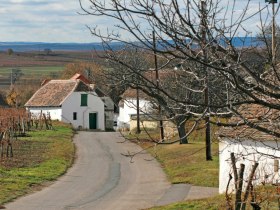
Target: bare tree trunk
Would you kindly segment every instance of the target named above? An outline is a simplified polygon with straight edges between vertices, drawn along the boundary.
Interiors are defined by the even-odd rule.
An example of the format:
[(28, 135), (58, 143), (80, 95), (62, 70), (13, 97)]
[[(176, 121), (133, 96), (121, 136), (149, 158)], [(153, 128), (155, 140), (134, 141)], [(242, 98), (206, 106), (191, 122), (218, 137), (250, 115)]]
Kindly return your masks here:
[(247, 200), (251, 189), (253, 178), (255, 174), (255, 172), (259, 164), (259, 163), (256, 162), (253, 166), (253, 167), (250, 174), (247, 186), (245, 190), (245, 193), (242, 205), (242, 210), (245, 210), (246, 208), (246, 202)]
[(232, 175), (230, 174), (229, 173), (229, 178), (226, 189), (226, 196), (225, 194), (226, 198), (227, 205), (226, 208), (228, 210), (233, 210), (231, 203), (231, 198), (228, 193), (230, 183), (232, 179)]
[(188, 144), (188, 140), (186, 134), (185, 123), (180, 122), (178, 125), (178, 127), (177, 127), (180, 139), (180, 144)]
[(236, 193), (235, 206), (235, 210), (241, 210), (242, 202), (241, 196), (242, 196), (243, 179), (244, 174), (245, 166), (244, 164), (240, 164), (240, 168), (238, 176), (237, 186)]
[(237, 172), (236, 161), (234, 154), (235, 153), (232, 153), (230, 154), (231, 158), (232, 165), (234, 176), (234, 181), (235, 189), (237, 189), (238, 174)]
[(211, 148), (211, 136), (210, 121), (210, 117), (207, 116), (206, 119), (206, 132), (205, 130), (206, 136), (206, 159), (207, 161), (212, 160), (214, 159), (212, 159)]

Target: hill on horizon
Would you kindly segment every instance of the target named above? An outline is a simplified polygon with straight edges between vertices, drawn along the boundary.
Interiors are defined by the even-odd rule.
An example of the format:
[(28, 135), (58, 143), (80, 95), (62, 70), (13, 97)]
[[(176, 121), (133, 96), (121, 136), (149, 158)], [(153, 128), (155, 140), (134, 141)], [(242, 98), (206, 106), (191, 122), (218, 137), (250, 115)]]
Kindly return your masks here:
[[(49, 49), (53, 51), (91, 51), (93, 50), (102, 51), (103, 49), (102, 43), (92, 42), (94, 43), (56, 43), (34, 42), (0, 42), (0, 51), (7, 51), (8, 49), (12, 49), (17, 52), (36, 51), (44, 51), (45, 49)], [(263, 44), (255, 37), (234, 37), (233, 42), (235, 47), (256, 47), (263, 46)], [(113, 42), (115, 43), (111, 43), (112, 50), (113, 49), (118, 49), (122, 47), (124, 45), (120, 42)]]

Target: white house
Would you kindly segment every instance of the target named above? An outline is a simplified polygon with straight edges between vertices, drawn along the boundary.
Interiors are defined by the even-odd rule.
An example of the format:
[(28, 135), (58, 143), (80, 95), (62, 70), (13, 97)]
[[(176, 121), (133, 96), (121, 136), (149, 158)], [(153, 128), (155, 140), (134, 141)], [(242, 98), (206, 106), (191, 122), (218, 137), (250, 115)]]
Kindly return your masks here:
[[(128, 128), (129, 130), (130, 126), (131, 116), (136, 115), (137, 113), (137, 91), (134, 89), (129, 89), (125, 91), (126, 92), (122, 95), (122, 99), (119, 104), (119, 114), (117, 122), (118, 124), (118, 128)], [(152, 111), (152, 105), (147, 95), (140, 91), (139, 92), (139, 111), (141, 115), (149, 113), (153, 112)]]
[(72, 124), (74, 128), (95, 129), (105, 130), (104, 107), (104, 103), (100, 97), (99, 98), (93, 89), (88, 85), (81, 80), (77, 79), (71, 79), (69, 80), (52, 80), (43, 85), (30, 99), (25, 105), (25, 106), (31, 113), (36, 114), (45, 113), (45, 114), (49, 113), (52, 119), (61, 121)]
[[(261, 132), (246, 125), (233, 127), (224, 127), (219, 132), (219, 154), (220, 152), (219, 160), (220, 164), (219, 169), (219, 192), (222, 193), (226, 192), (227, 185), (229, 181), (229, 174), (233, 175), (233, 170), (230, 155), (232, 152), (236, 158), (236, 165), (239, 169), (242, 162), (245, 166), (244, 181), (244, 187), (246, 186), (253, 164), (257, 162), (259, 164), (253, 179), (253, 185), (257, 185), (267, 183), (273, 184), (274, 183), (280, 183), (279, 158), (280, 160), (280, 143), (279, 139), (266, 133)], [(275, 111), (266, 109), (257, 105), (250, 105), (250, 107), (245, 108), (246, 112), (243, 113), (247, 120), (258, 124), (271, 130), (279, 130), (278, 125), (272, 118), (277, 119), (279, 115)], [(229, 193), (234, 191), (234, 179), (232, 179), (229, 186)], [(230, 122), (243, 122), (240, 118), (235, 117)], [(270, 119), (273, 121), (265, 121), (262, 119)], [(261, 122), (257, 120), (261, 118)]]
[(114, 111), (115, 105), (112, 99), (101, 90), (100, 88), (93, 84), (91, 84), (91, 82), (81, 74), (76, 73), (71, 79), (76, 80), (80, 80), (91, 87), (99, 98), (101, 98), (105, 105), (104, 109), (105, 115), (105, 128), (108, 130), (113, 130), (114, 126), (114, 121), (115, 115)]

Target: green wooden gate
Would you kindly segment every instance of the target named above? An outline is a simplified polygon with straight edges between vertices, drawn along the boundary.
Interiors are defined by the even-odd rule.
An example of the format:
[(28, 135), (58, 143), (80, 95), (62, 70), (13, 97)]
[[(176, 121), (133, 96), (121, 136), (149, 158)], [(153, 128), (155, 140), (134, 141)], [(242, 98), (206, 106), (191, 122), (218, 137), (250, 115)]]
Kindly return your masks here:
[(92, 129), (97, 129), (97, 113), (89, 113), (89, 128)]

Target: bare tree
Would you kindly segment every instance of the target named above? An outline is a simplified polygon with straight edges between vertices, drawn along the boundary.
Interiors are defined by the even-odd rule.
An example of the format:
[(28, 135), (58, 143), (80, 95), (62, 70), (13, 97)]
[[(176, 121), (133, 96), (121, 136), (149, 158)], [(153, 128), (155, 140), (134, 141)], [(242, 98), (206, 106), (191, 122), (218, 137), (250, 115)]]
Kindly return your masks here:
[[(240, 144), (245, 147), (243, 140), (249, 138), (257, 140), (257, 144), (261, 144), (271, 148), (273, 152), (279, 150), (279, 143), (280, 131), (279, 126), (280, 102), (280, 90), (279, 59), (270, 45), (270, 39), (267, 30), (271, 22), (270, 6), (260, 1), (257, 11), (253, 12), (249, 9), (254, 2), (249, 0), (242, 1), (242, 8), (237, 8), (238, 1), (203, 0), (199, 1), (185, 0), (158, 0), (154, 1), (134, 0), (112, 0), (108, 1), (100, 0), (91, 1), (79, 0), (84, 13), (93, 16), (105, 16), (116, 24), (113, 27), (103, 31), (97, 27), (89, 27), (91, 33), (103, 42), (106, 53), (103, 57), (128, 68), (122, 74), (125, 78), (129, 75), (134, 74), (139, 75), (137, 82), (142, 91), (150, 95), (163, 109), (167, 118), (183, 123), (191, 117), (200, 120), (214, 116), (210, 122), (221, 126), (229, 127), (230, 138), (240, 140)], [(142, 72), (141, 75), (131, 67), (128, 61), (119, 56), (122, 51), (114, 49), (112, 43), (118, 41), (124, 45), (139, 49), (143, 53), (153, 55), (155, 51), (162, 61), (158, 68), (160, 72), (164, 69), (172, 69), (176, 66), (179, 71), (173, 71), (174, 76), (167, 79), (160, 78), (160, 85), (157, 86), (155, 81)], [(241, 209), (246, 207), (244, 202), (248, 201), (249, 195), (253, 191), (251, 182), (255, 172), (260, 166), (252, 162), (253, 169), (249, 175), (244, 198), (241, 194), (244, 176), (245, 165), (240, 165), (240, 170), (235, 169), (234, 173), (236, 196), (236, 208)], [(254, 17), (259, 18), (261, 35), (266, 45), (256, 43), (248, 26), (250, 21)], [(276, 153), (263, 154), (250, 144), (250, 153), (257, 153), (261, 156), (276, 158)], [(157, 38), (157, 47), (155, 48), (152, 35), (154, 30)], [(276, 141), (275, 147), (266, 143), (268, 135), (271, 141)], [(226, 116), (234, 116), (232, 120), (226, 122), (222, 119)], [(257, 205), (252, 194), (251, 196), (251, 204)], [(273, 19), (280, 8), (278, 3), (276, 13), (272, 12)], [(209, 98), (206, 104), (204, 97), (207, 91)], [(249, 39), (253, 45), (251, 46), (246, 45)], [(131, 86), (136, 84), (130, 81), (126, 83)], [(201, 2), (205, 3), (205, 8), (201, 8)], [(266, 138), (263, 142), (260, 133)], [(148, 70), (156, 70), (151, 66)], [(242, 160), (247, 158), (242, 154)], [(276, 41), (276, 51), (278, 50)]]

